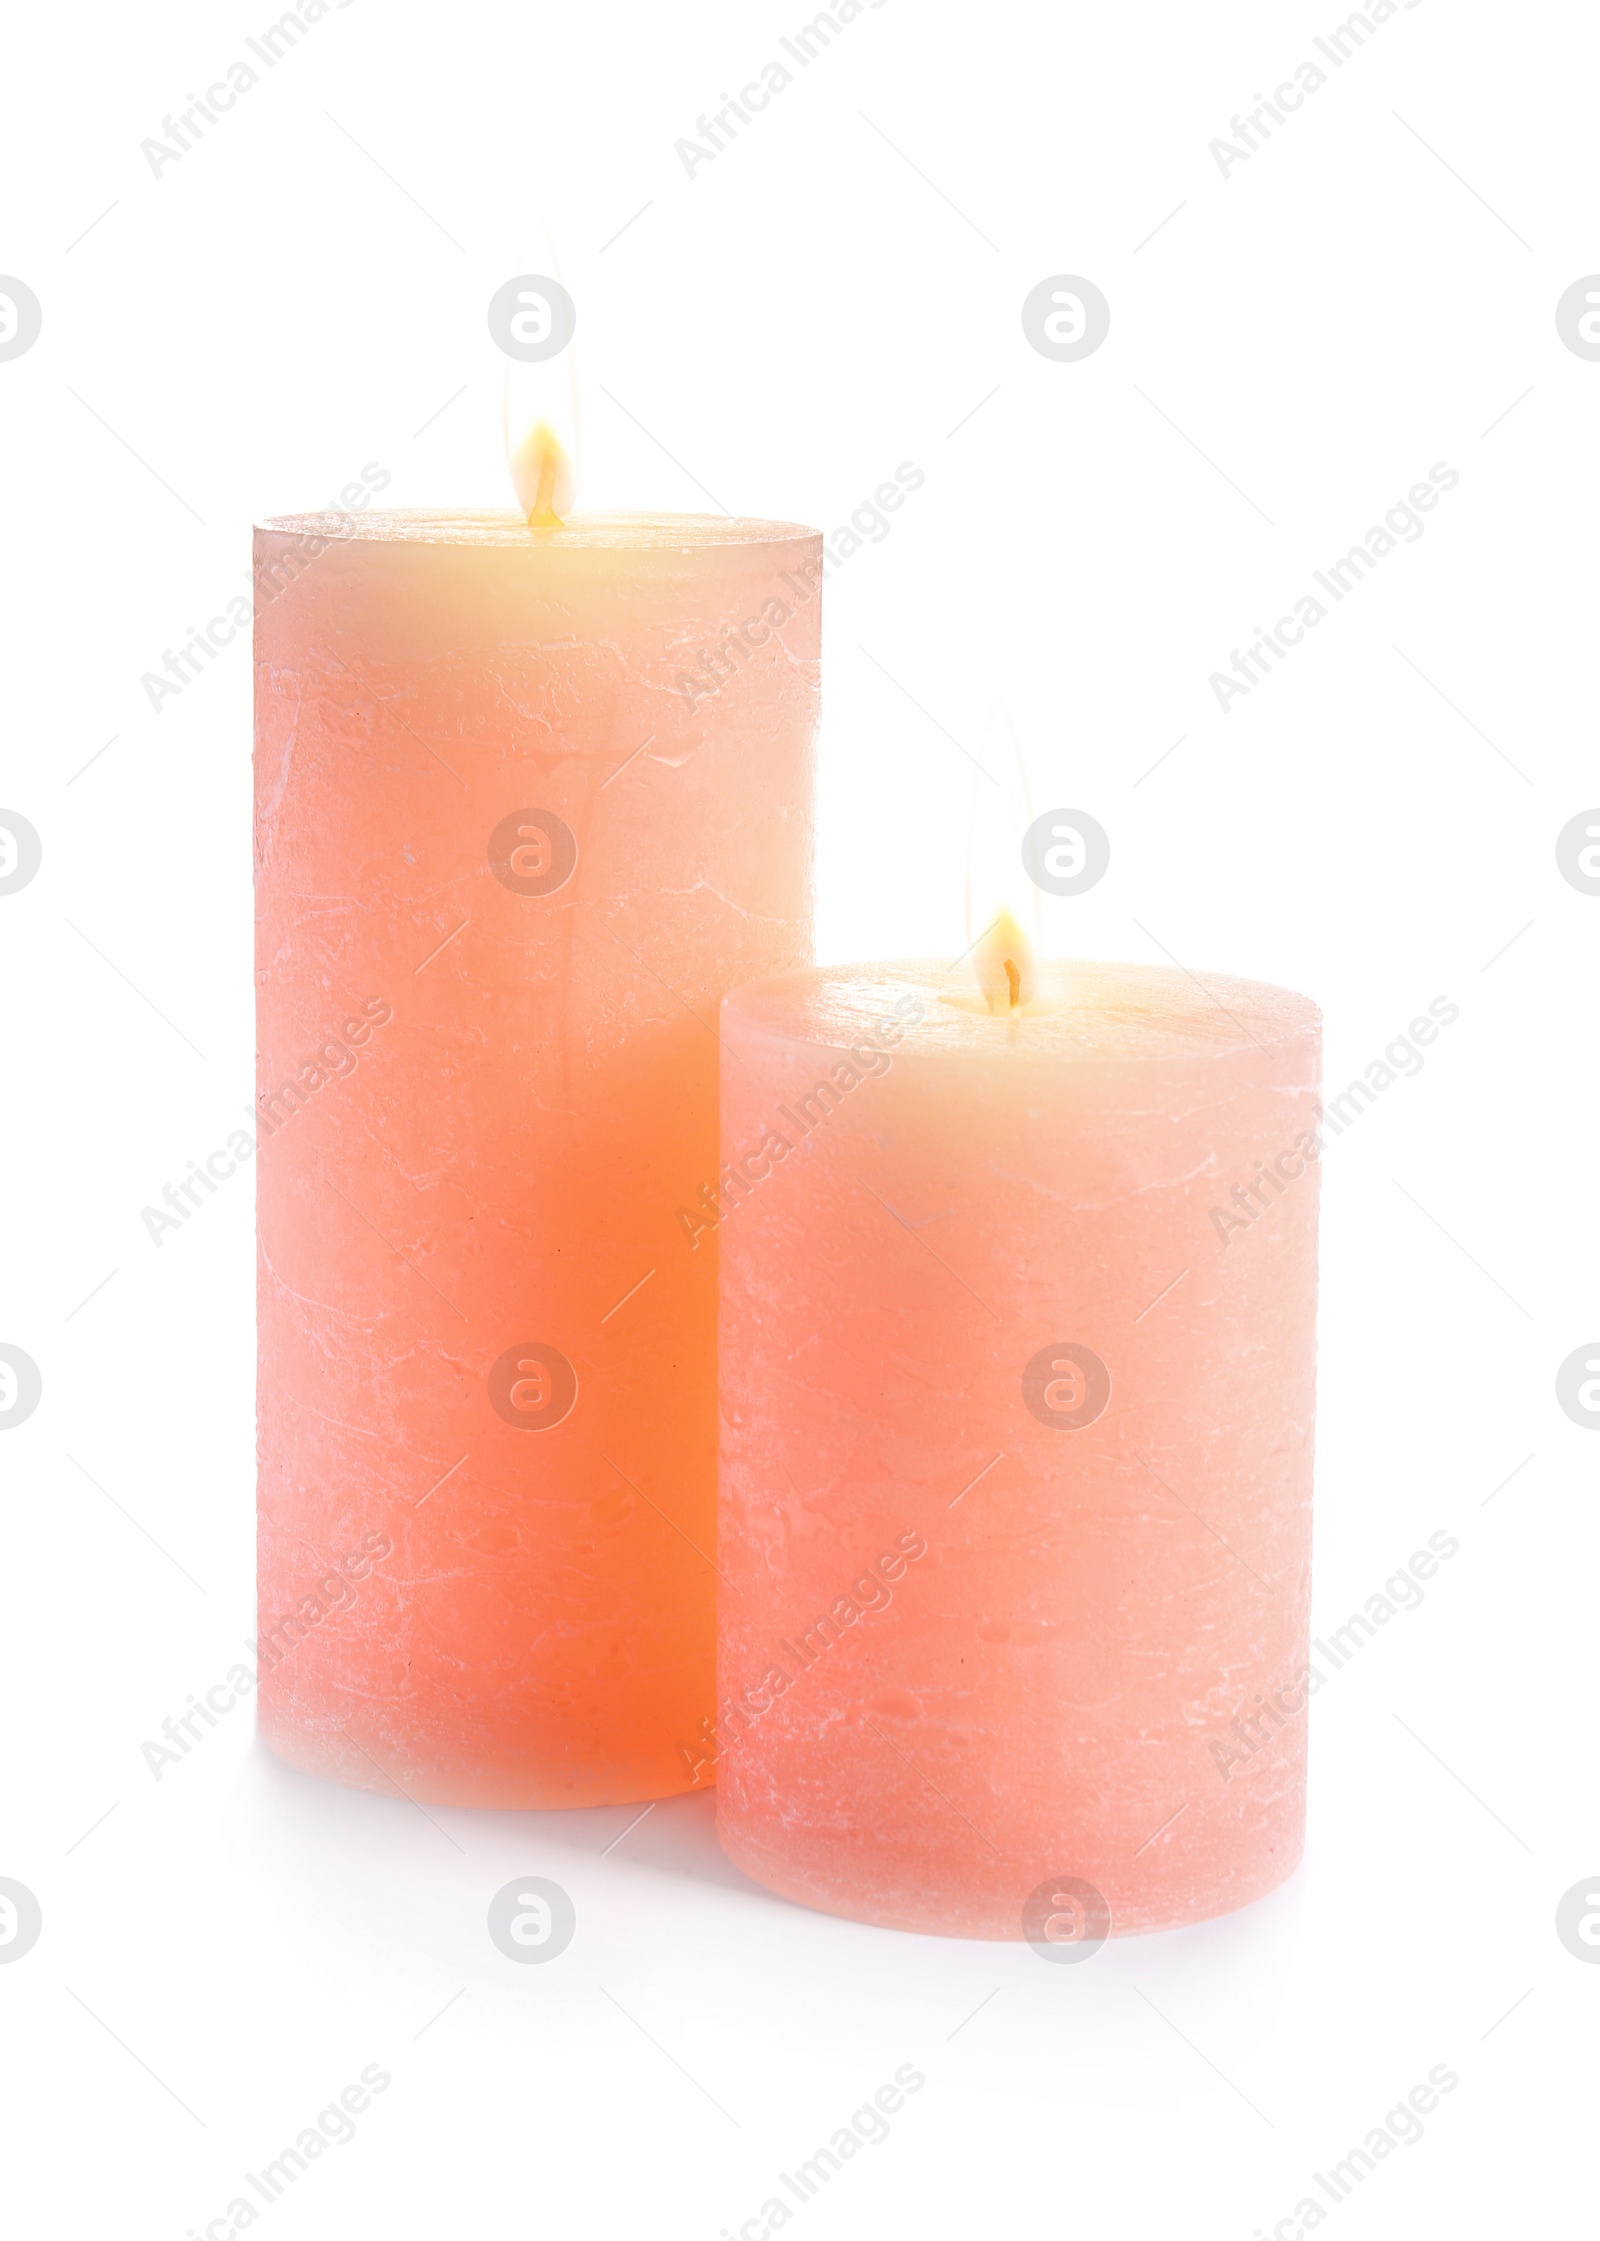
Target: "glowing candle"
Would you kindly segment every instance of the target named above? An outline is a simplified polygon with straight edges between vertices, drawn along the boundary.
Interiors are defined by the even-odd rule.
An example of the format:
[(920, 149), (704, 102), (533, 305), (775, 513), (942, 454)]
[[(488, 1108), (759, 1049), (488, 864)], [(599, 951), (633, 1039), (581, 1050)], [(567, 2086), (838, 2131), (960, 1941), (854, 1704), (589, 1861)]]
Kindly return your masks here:
[(710, 1712), (714, 1645), (714, 1242), (691, 1249), (676, 1211), (717, 1176), (717, 1003), (733, 985), (809, 957), (813, 723), (817, 683), (819, 539), (787, 524), (693, 518), (562, 520), (564, 464), (537, 430), (516, 461), (525, 516), (374, 513), (277, 521), (258, 529), (256, 818), (260, 1283), (259, 1441), (261, 1720), (269, 1744), (300, 1767), (421, 1798), (534, 1808), (654, 1798), (691, 1782), (679, 1745)]
[[(1282, 1881), (1300, 1854), (1304, 1801), (1315, 1287), (1318, 1012), (1307, 1000), (1272, 987), (1139, 966), (1035, 964), (1009, 921), (980, 947), (970, 994), (941, 967), (917, 963), (788, 973), (736, 992), (723, 1003), (722, 1158), (751, 1177), (721, 1226), (721, 1603), (716, 1778), (723, 1845), (749, 1874), (807, 1904), (878, 1923), (1086, 1952), (1104, 1934), (1189, 1923), (1243, 1905)], [(1260, 1212), (1246, 1225), (1235, 1188)]]

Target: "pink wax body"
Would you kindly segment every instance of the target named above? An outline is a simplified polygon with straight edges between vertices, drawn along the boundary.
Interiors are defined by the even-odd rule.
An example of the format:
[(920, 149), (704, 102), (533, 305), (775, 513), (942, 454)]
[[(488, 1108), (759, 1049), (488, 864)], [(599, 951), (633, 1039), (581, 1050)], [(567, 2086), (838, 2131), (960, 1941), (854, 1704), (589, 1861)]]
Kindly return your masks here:
[(604, 518), (534, 533), (513, 516), (370, 515), (299, 518), (258, 528), (256, 825), (258, 1051), (260, 1716), (270, 1746), (299, 1767), (418, 1799), (525, 1808), (651, 1799), (690, 1786), (680, 1744), (711, 1712), (714, 1673), (715, 1255), (689, 1252), (675, 1210), (717, 1173), (717, 1004), (733, 985), (809, 958), (820, 540), (797, 526), (733, 520)]
[(1192, 1923), (1257, 1899), (1289, 1875), (1301, 1852), (1305, 1794), (1320, 1026), (1312, 1003), (1275, 987), (1138, 966), (1044, 964), (1035, 1002), (999, 1018), (959, 992), (944, 967), (916, 963), (784, 973), (724, 1000), (720, 1224), (719, 1832), (734, 1861), (777, 1891), (822, 1909), (894, 1927), (1090, 1950), (1101, 1936)]

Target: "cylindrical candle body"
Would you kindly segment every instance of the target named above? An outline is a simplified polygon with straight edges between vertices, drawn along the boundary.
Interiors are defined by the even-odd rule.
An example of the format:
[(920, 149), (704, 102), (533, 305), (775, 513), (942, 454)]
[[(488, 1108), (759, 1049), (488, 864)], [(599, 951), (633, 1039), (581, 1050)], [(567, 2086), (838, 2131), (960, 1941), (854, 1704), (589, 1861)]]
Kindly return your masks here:
[(1103, 1935), (1189, 1923), (1240, 1906), (1281, 1882), (1299, 1858), (1304, 1810), (1314, 1342), (1319, 1017), (1304, 998), (1253, 984), (1137, 967), (1044, 965), (1036, 1004), (999, 1019), (957, 996), (945, 968), (913, 964), (788, 974), (735, 993), (723, 1005), (723, 1161), (751, 1179), (721, 1221), (718, 1828), (734, 1861), (777, 1890), (823, 1909), (911, 1930), (1006, 1938), (1081, 1955)]
[(691, 1250), (680, 1210), (717, 1179), (717, 1004), (733, 985), (808, 959), (820, 564), (811, 532), (753, 522), (613, 520), (534, 534), (509, 517), (300, 517), (256, 532), (260, 1702), (266, 1740), (297, 1766), (416, 1798), (520, 1807), (593, 1804), (665, 1795), (690, 1783), (683, 1749), (711, 1711), (714, 1660), (715, 1248)]

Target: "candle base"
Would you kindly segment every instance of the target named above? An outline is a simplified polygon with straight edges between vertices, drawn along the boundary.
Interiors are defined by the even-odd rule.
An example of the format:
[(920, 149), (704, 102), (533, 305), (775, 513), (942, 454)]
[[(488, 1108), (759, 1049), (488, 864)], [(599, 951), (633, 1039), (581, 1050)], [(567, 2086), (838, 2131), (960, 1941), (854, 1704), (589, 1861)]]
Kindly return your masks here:
[(264, 1706), (258, 1732), (277, 1759), (301, 1772), (354, 1789), (403, 1798), (422, 1805), (462, 1806), (501, 1811), (550, 1811), (649, 1803), (708, 1787), (704, 1777), (696, 1784), (680, 1764), (599, 1765), (575, 1759), (569, 1767), (551, 1763), (545, 1753), (536, 1767), (497, 1752), (474, 1759), (453, 1747), (448, 1760), (431, 1763), (406, 1742), (395, 1746), (365, 1733), (360, 1743), (346, 1729), (322, 1730), (272, 1717)]
[(1108, 1869), (1052, 1871), (1039, 1866), (996, 1867), (992, 1877), (959, 1890), (916, 1878), (873, 1857), (872, 1839), (860, 1839), (849, 1862), (859, 1878), (848, 1875), (836, 1843), (830, 1843), (831, 1873), (818, 1858), (809, 1868), (797, 1862), (793, 1845), (768, 1847), (746, 1826), (732, 1824), (719, 1813), (718, 1835), (726, 1855), (746, 1874), (785, 1900), (824, 1913), (890, 1930), (971, 1940), (1021, 1942), (1057, 1949), (1062, 1959), (1089, 1955), (1105, 1939), (1193, 1927), (1237, 1912), (1268, 1896), (1293, 1875), (1304, 1853), (1301, 1832), (1245, 1872), (1185, 1897), (1173, 1890), (1138, 1889)]

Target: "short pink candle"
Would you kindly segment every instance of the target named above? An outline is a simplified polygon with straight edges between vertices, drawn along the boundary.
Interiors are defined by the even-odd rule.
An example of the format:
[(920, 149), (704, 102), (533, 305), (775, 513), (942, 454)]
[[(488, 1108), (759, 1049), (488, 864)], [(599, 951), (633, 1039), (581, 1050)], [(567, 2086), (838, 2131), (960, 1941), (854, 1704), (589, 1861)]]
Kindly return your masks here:
[(1301, 1853), (1305, 1795), (1320, 1016), (1304, 997), (1257, 984), (1128, 965), (1043, 965), (1034, 998), (995, 1016), (940, 965), (904, 964), (787, 973), (736, 991), (721, 1007), (719, 1715), (715, 1739), (721, 1839), (736, 1863), (779, 1892), (831, 1912), (914, 1931), (1029, 1940), (1075, 1958), (1107, 1935), (1189, 1924), (1254, 1901), (1288, 1876)]

